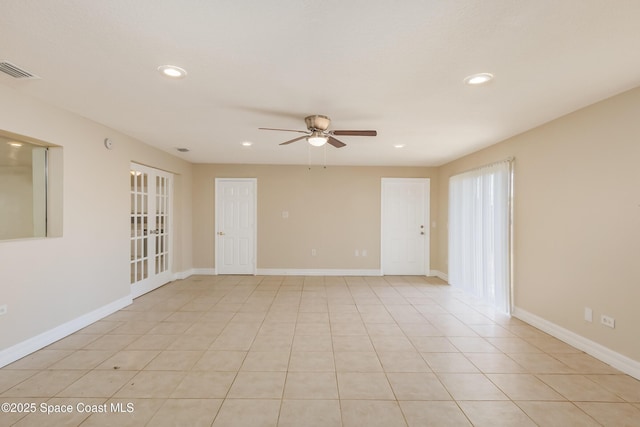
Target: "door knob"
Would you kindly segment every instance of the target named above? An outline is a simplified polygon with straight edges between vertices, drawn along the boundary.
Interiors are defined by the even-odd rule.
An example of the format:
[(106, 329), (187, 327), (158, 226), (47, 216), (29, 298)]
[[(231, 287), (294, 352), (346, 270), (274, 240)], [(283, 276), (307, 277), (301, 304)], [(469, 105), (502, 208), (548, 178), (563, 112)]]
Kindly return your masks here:
[(226, 234), (225, 233), (221, 231), (220, 232), (219, 230), (218, 235), (222, 236)]

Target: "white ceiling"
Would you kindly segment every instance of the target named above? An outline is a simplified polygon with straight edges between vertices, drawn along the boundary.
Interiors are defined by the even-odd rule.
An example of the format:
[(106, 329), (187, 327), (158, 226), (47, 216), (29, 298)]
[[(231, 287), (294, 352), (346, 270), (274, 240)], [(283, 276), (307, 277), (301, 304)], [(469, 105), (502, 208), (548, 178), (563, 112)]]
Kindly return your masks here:
[[(640, 85), (640, 1), (636, 0), (407, 0), (403, 1), (377, 0), (0, 0), (0, 59), (7, 60), (42, 78), (38, 80), (18, 80), (0, 73), (0, 83), (86, 117), (195, 163), (242, 163), (307, 164), (309, 154), (313, 162), (345, 165), (438, 165), (497, 142), (602, 99)], [(378, 137), (339, 137), (349, 146), (308, 149), (304, 140), (284, 147), (277, 144), (297, 136), (293, 133), (261, 131), (257, 127), (305, 129), (304, 116), (321, 113), (332, 118), (331, 129), (377, 129)], [(168, 80), (155, 70), (166, 63), (184, 67), (188, 72), (186, 79)], [(492, 72), (496, 78), (486, 86), (473, 87), (462, 84), (465, 76), (480, 72)], [(177, 153), (176, 147), (189, 147), (190, 153)], [(252, 148), (241, 147), (241, 141), (253, 141)], [(397, 143), (407, 144), (403, 149), (392, 148)]]

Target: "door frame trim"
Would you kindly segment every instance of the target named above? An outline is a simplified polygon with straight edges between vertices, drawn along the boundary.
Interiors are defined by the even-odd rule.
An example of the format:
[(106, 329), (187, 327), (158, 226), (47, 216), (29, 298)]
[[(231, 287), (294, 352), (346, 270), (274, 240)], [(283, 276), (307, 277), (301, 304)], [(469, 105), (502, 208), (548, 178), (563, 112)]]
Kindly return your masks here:
[(214, 194), (214, 258), (216, 275), (220, 274), (221, 254), (219, 250), (218, 228), (219, 218), (219, 187), (221, 182), (249, 182), (253, 184), (253, 215), (254, 219), (253, 236), (253, 256), (252, 275), (257, 275), (257, 250), (258, 242), (257, 238), (258, 234), (257, 231), (258, 227), (257, 204), (258, 185), (257, 178), (221, 178), (215, 177)]
[(431, 202), (430, 198), (431, 192), (431, 178), (401, 178), (381, 177), (381, 201), (380, 206), (381, 210), (380, 253), (380, 273), (385, 276), (384, 266), (385, 267), (385, 214), (385, 182), (417, 182), (426, 184), (425, 205), (425, 210), (424, 214), (426, 237), (424, 245), (424, 263), (422, 275), (426, 276), (430, 276), (430, 251), (431, 235), (430, 216)]

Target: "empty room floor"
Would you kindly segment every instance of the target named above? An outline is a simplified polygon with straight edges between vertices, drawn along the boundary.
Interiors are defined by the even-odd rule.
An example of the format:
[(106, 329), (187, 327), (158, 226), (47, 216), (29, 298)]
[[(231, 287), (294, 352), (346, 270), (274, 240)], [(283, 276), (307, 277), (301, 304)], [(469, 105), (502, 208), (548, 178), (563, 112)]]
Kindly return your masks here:
[(12, 411), (0, 413), (0, 425), (32, 426), (305, 426), (527, 426), (640, 426), (640, 382), (572, 347), (516, 319), (498, 314), (435, 278), (395, 277), (194, 276), (166, 285), (135, 300), (132, 305), (0, 370), (0, 404)]

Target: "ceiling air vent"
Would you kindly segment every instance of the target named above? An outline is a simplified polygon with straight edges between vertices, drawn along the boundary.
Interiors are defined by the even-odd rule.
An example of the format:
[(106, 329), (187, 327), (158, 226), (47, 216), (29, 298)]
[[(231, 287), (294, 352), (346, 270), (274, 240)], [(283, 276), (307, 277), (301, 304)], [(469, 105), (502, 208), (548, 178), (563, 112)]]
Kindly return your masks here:
[(14, 64), (4, 60), (0, 60), (0, 72), (4, 73), (14, 78), (21, 79), (38, 79), (41, 78), (27, 71), (22, 69)]

